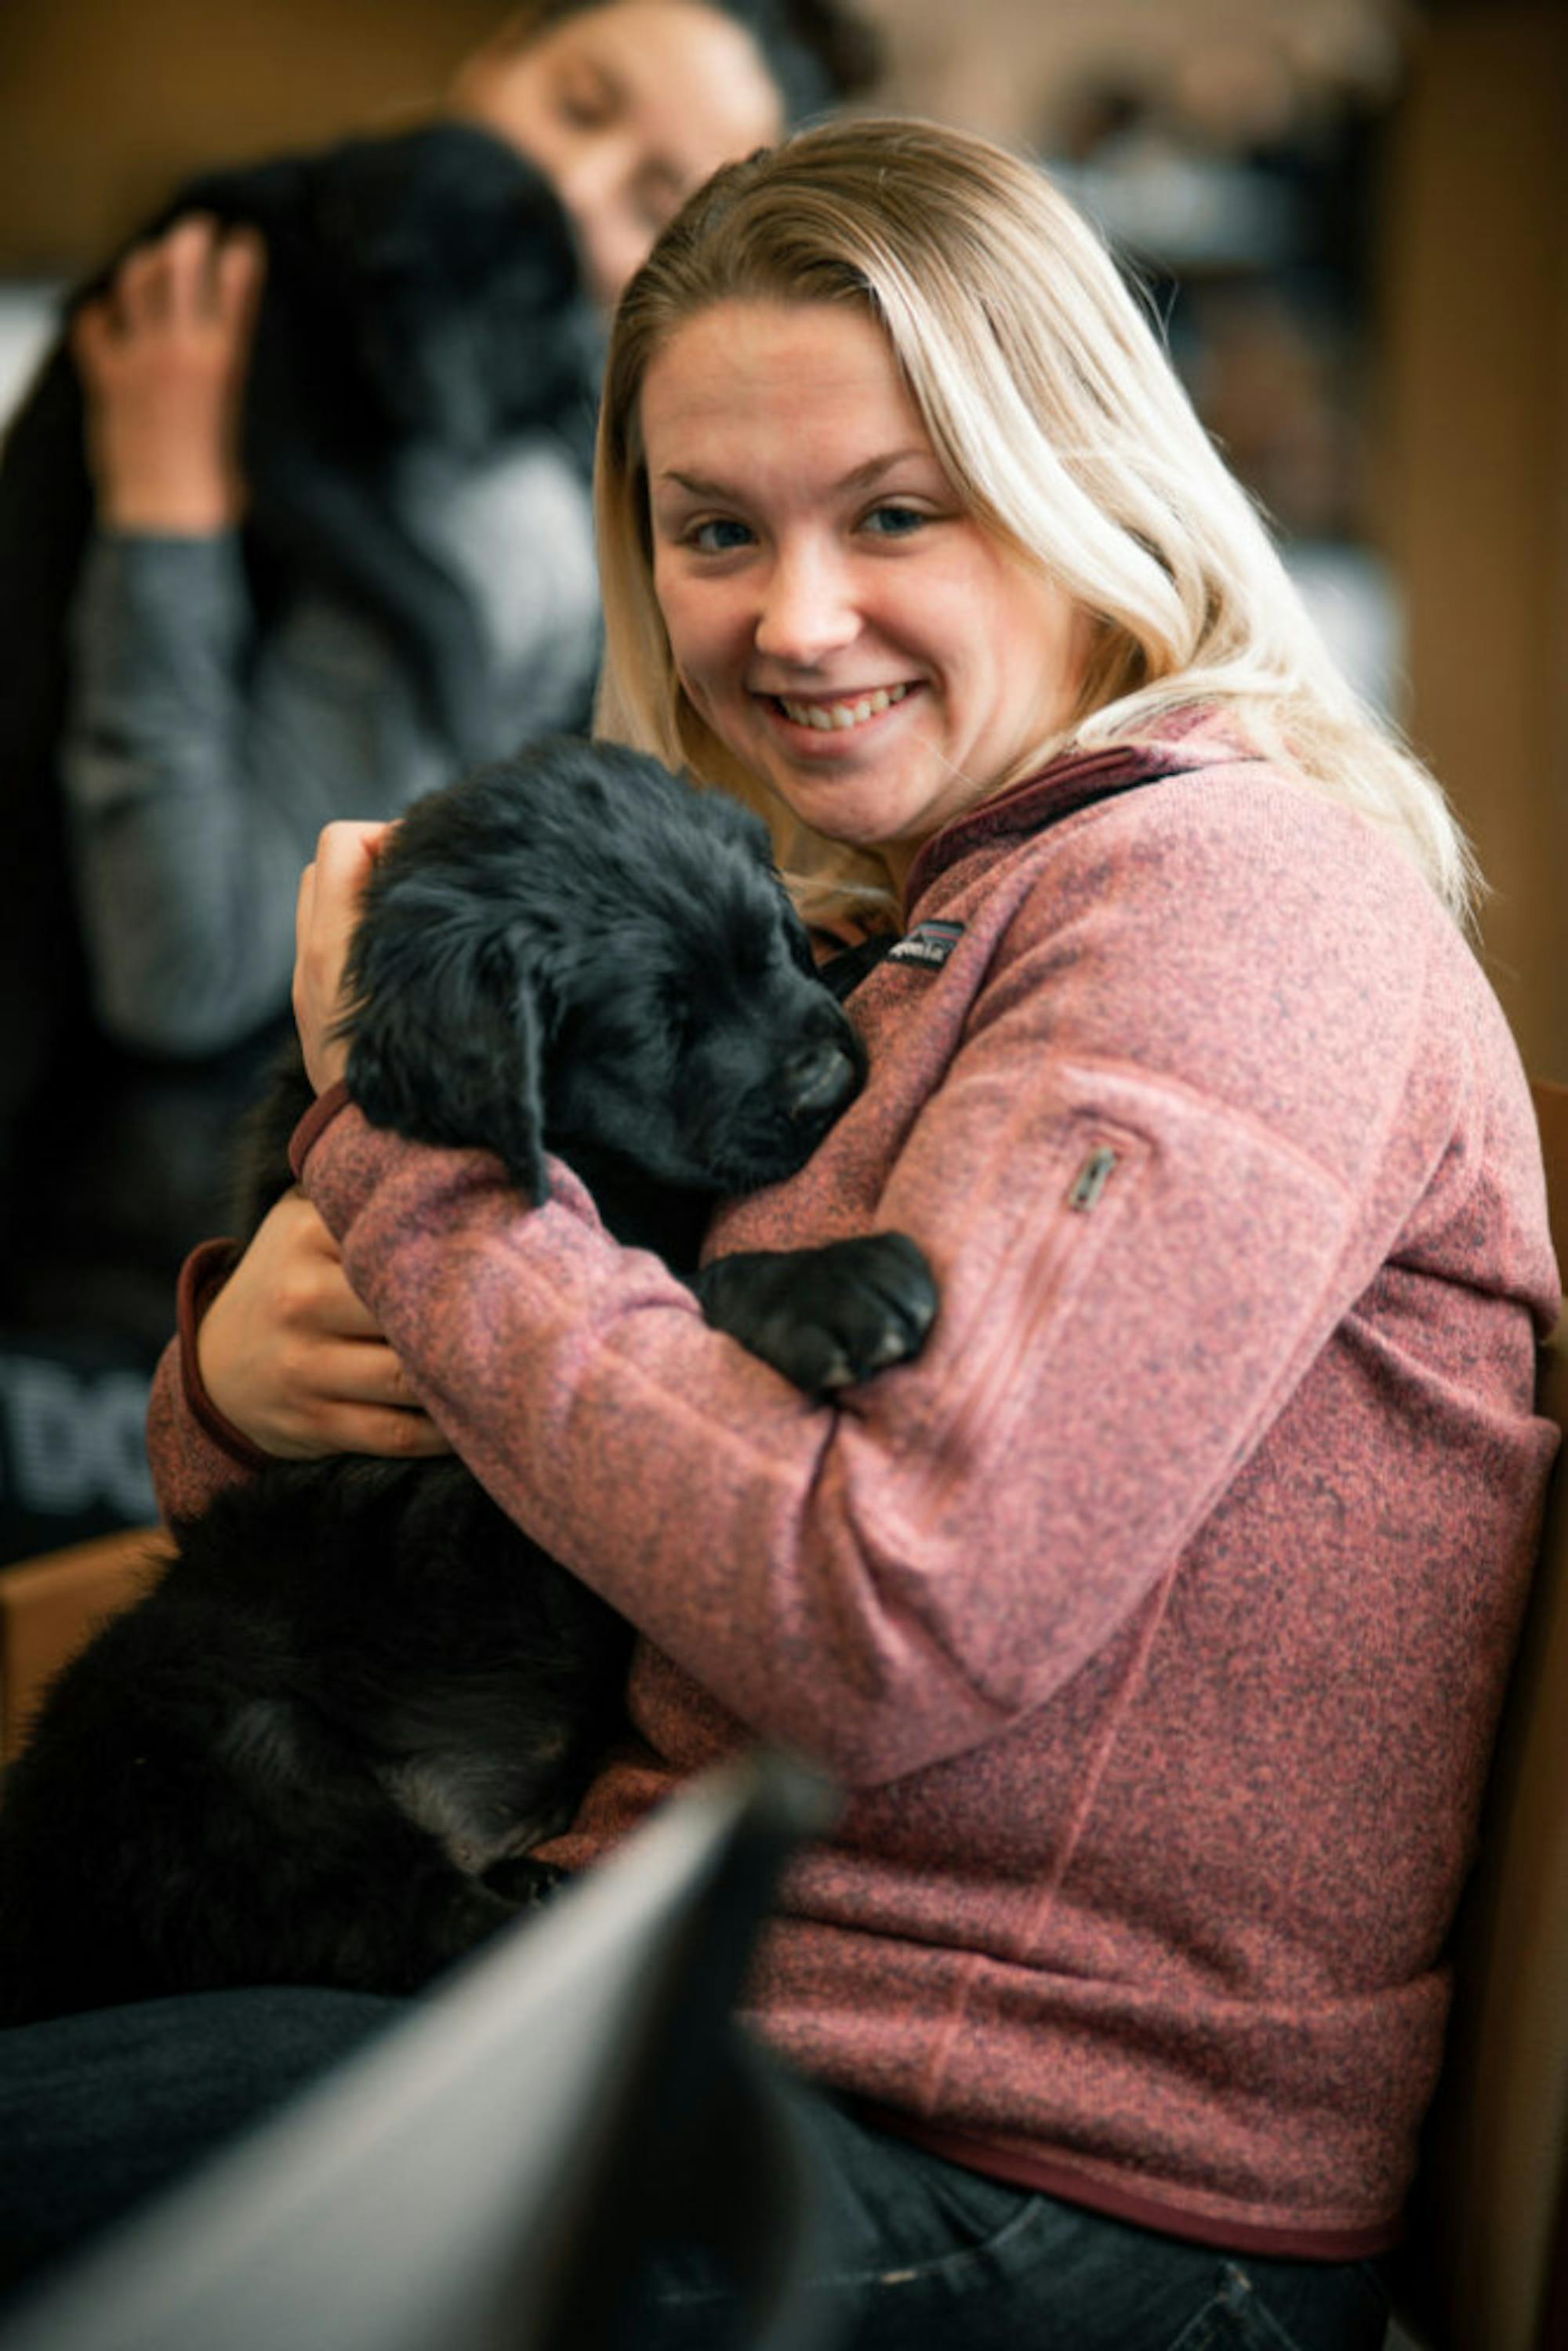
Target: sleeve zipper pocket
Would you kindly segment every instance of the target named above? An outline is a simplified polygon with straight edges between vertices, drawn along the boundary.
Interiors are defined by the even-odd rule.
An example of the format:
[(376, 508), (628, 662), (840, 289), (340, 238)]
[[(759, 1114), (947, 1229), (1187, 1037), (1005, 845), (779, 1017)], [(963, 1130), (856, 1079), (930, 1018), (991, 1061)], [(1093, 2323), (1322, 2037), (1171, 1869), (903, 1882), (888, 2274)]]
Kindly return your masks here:
[(1092, 1149), (1082, 1164), (1067, 1193), (1067, 1205), (1075, 1211), (1089, 1212), (1098, 1205), (1117, 1163), (1115, 1151), (1103, 1144)]

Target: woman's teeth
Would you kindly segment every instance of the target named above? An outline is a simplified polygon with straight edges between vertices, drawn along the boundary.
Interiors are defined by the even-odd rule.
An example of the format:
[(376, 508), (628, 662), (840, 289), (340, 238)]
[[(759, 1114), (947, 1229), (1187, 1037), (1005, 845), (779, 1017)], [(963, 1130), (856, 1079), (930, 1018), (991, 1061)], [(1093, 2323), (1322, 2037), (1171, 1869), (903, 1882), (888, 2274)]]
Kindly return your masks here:
[(820, 731), (850, 730), (902, 700), (910, 689), (905, 684), (879, 690), (852, 701), (826, 703), (798, 702), (781, 695), (773, 697), (780, 710), (793, 722)]

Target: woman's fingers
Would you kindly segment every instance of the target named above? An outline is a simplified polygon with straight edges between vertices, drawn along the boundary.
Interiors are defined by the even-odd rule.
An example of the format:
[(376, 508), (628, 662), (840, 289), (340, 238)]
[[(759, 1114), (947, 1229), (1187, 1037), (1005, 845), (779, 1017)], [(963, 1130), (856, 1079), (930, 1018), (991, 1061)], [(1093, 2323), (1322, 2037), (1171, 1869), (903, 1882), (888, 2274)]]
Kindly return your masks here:
[(174, 535), (205, 533), (229, 527), (243, 511), (245, 493), (239, 455), (242, 400), (265, 270), (265, 247), (254, 230), (225, 232), (207, 215), (190, 215), (125, 257), (105, 292), (78, 309), (69, 337), (87, 402), (88, 452), (102, 519), (113, 528)]
[(231, 336), (238, 339), (242, 359), (247, 358), (266, 274), (266, 246), (257, 233), (241, 228), (224, 237), (218, 247), (213, 283), (213, 306), (217, 318)]
[(182, 326), (228, 329), (247, 325), (265, 270), (265, 245), (257, 231), (244, 225), (227, 228), (207, 214), (186, 214), (157, 237), (133, 248), (118, 268), (103, 300), (112, 323), (125, 334), (174, 321)]
[(133, 249), (116, 272), (104, 298), (109, 325), (121, 336), (160, 317), (167, 308), (168, 274), (162, 246), (149, 244)]
[(342, 1075), (347, 1066), (348, 1040), (337, 1032), (345, 1012), (344, 969), (365, 886), (388, 825), (380, 823), (341, 821), (328, 826), (319, 836), (316, 859), (302, 875), (297, 904), (297, 956), (293, 988), (294, 1010), (308, 1072), (318, 1093)]
[(446, 1442), (413, 1400), (402, 1367), (346, 1279), (336, 1244), (304, 1194), (291, 1190), (269, 1213), (204, 1319), (197, 1339), (198, 1362), (205, 1392), (221, 1413), (262, 1451), (283, 1458), (306, 1458), (351, 1450), (413, 1458), (448, 1451)]
[(431, 1458), (449, 1454), (452, 1448), (434, 1422), (418, 1409), (397, 1409), (336, 1399), (325, 1403), (309, 1423), (308, 1438), (302, 1438), (299, 1458), (316, 1458), (341, 1454), (358, 1454), (393, 1458)]

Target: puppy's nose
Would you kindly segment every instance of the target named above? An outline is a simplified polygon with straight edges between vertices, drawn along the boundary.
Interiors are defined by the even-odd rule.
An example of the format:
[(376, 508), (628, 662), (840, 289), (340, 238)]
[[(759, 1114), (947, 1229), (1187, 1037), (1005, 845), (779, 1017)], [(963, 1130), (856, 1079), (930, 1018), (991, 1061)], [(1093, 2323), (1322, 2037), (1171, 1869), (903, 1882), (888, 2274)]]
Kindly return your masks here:
[(859, 1071), (851, 1054), (838, 1041), (829, 1040), (803, 1050), (790, 1060), (784, 1071), (784, 1100), (789, 1114), (795, 1118), (821, 1117), (844, 1107), (858, 1089)]

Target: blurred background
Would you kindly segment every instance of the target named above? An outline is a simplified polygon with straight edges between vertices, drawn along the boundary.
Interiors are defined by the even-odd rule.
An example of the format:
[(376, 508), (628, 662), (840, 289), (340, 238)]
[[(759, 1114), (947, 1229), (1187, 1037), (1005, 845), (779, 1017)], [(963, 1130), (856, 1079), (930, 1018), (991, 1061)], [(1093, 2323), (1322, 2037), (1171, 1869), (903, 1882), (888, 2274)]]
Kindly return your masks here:
[[(1342, 657), (1365, 693), (1401, 721), (1456, 799), (1490, 883), (1482, 949), (1531, 1072), (1568, 1079), (1568, 6), (1552, 0), (865, 0), (891, 43), (890, 104), (967, 124), (1032, 151), (1062, 176), (1104, 226), (1148, 291), (1205, 420), (1268, 513)], [(48, 329), (55, 293), (197, 166), (333, 137), (424, 103), (499, 12), (485, 0), (5, 0), (0, 11), (0, 413), (17, 394)]]

